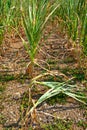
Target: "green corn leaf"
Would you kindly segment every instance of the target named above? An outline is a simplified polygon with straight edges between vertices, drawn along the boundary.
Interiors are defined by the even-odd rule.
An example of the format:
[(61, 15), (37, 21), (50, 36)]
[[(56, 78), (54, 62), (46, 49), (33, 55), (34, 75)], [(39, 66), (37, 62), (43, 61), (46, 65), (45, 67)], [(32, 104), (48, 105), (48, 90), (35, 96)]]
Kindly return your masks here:
[[(22, 13), (23, 23), (25, 31), (28, 41), (30, 48), (27, 49), (30, 49), (30, 53), (31, 59), (34, 59), (36, 54), (38, 51), (39, 42), (41, 39), (43, 32), (44, 28), (46, 24), (49, 19), (53, 14), (59, 6), (58, 2), (55, 1), (57, 0), (54, 0), (54, 3), (53, 3), (49, 0), (40, 0), (42, 1), (35, 0), (31, 0), (33, 1), (29, 0), (30, 1), (25, 0), (24, 0), (21, 5), (22, 5), (22, 9), (23, 9)], [(24, 6), (25, 5), (27, 6)]]
[(59, 93), (63, 93), (69, 96), (82, 103), (86, 104), (84, 100), (82, 99), (87, 99), (87, 97), (78, 93), (74, 92), (76, 91), (72, 91), (73, 89), (73, 88), (77, 87), (74, 85), (66, 84), (65, 82), (61, 83), (57, 82), (38, 82), (36, 83), (40, 84), (50, 87), (48, 88), (52, 88), (50, 89), (39, 98), (35, 105), (31, 108), (30, 112), (32, 112), (35, 107), (36, 107), (44, 101), (47, 100), (47, 99), (59, 94)]

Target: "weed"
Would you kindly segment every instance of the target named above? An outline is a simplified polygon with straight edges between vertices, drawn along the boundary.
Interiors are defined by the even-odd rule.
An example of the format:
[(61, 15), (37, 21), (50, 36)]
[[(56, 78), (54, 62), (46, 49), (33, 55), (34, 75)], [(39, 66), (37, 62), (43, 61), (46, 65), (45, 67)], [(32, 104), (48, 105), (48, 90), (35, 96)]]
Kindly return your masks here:
[(79, 68), (80, 69), (75, 68), (75, 69), (66, 68), (62, 70), (61, 70), (64, 74), (69, 75), (71, 75), (77, 79), (75, 80), (81, 81), (85, 80), (85, 75), (84, 70), (83, 70)]
[(77, 124), (80, 128), (81, 125), (85, 130), (87, 127), (87, 123), (85, 121), (81, 120), (80, 121), (79, 120)]
[(50, 99), (47, 100), (47, 102), (49, 105), (53, 105), (57, 103), (64, 104), (65, 104), (67, 100), (66, 101), (67, 97), (65, 94), (60, 93), (60, 94), (50, 98)]
[(72, 57), (68, 57), (64, 59), (64, 63), (68, 63), (66, 64), (70, 63), (74, 63), (75, 61), (76, 60)]
[(22, 108), (24, 109), (28, 107), (28, 103), (29, 97), (28, 93), (25, 93), (23, 96), (22, 100), (21, 107)]
[(3, 115), (1, 113), (0, 116), (0, 124), (4, 124), (6, 120), (5, 119)]
[(9, 74), (5, 75), (1, 75), (0, 73), (0, 82), (7, 82), (15, 79), (14, 75), (7, 75)]
[(16, 76), (15, 75), (15, 79), (19, 82), (23, 84), (27, 78), (28, 80), (29, 78), (27, 74), (21, 74), (23, 73), (20, 74)]
[(5, 90), (6, 86), (4, 85), (0, 85), (0, 93), (1, 93)]
[(54, 81), (59, 82), (63, 82), (63, 80), (61, 76), (50, 76), (50, 74), (47, 78), (47, 79), (44, 80), (46, 81), (50, 81), (48, 82), (52, 81), (53, 82)]
[(57, 120), (57, 122), (56, 120), (54, 124), (50, 124), (44, 125), (41, 127), (45, 129), (43, 130), (66, 130), (70, 129), (70, 128), (72, 124), (72, 122), (70, 121)]

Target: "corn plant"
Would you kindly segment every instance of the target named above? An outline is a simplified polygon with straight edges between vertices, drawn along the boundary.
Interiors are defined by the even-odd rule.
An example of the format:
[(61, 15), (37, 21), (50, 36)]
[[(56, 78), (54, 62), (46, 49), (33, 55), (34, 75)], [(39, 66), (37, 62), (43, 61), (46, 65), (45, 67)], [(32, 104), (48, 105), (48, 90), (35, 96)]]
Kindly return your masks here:
[(0, 45), (2, 43), (3, 37), (3, 33), (4, 31), (2, 19), (3, 11), (3, 5), (4, 3), (0, 0)]
[(19, 23), (19, 20), (21, 16), (19, 12), (21, 11), (19, 10), (20, 8), (19, 9), (20, 5), (19, 1), (15, 0), (17, 1), (7, 0), (0, 0), (0, 45), (2, 43), (4, 32), (7, 28), (8, 27), (13, 26), (17, 27)]
[(2, 0), (4, 1), (0, 0), (0, 17), (2, 18), (1, 21), (3, 22), (4, 26), (7, 25), (11, 25), (9, 24), (14, 25), (16, 25), (17, 19), (19, 16), (20, 18), (19, 8), (20, 10), (19, 6), (20, 8), (20, 3), (16, 0), (17, 1), (6, 0)]
[[(22, 13), (23, 23), (26, 34), (28, 40), (28, 44), (25, 43), (27, 42), (23, 42), (25, 46), (30, 57), (31, 62), (30, 63), (28, 67), (28, 71), (30, 72), (28, 72), (30, 75), (30, 77), (34, 76), (32, 75), (34, 67), (34, 61), (36, 57), (37, 52), (38, 54), (39, 47), (39, 43), (41, 39), (44, 28), (48, 20), (58, 7), (59, 5), (56, 1), (55, 3), (48, 1), (50, 0), (40, 0), (42, 1), (35, 0), (31, 0), (33, 1), (29, 0), (29, 1), (26, 0), (22, 1), (21, 5), (23, 5), (22, 8)], [(26, 4), (24, 7), (25, 2)], [(24, 11), (25, 13), (25, 14), (23, 13)]]
[(62, 20), (63, 23), (64, 21), (64, 25), (66, 29), (69, 36), (70, 37), (74, 40), (76, 40), (76, 39), (78, 36), (78, 24), (79, 18), (76, 11), (77, 11), (78, 1), (72, 0), (67, 0), (66, 2), (62, 0), (62, 4), (60, 8), (58, 9), (57, 14)]
[(83, 50), (86, 56), (87, 54), (87, 5), (86, 5), (82, 16), (82, 20), (81, 24), (82, 24), (81, 29), (81, 33), (80, 36), (81, 34), (80, 40), (82, 47), (83, 45)]
[(87, 23), (87, 1), (85, 0), (65, 0), (67, 1), (61, 0), (61, 4), (62, 3), (60, 7), (60, 9), (59, 7), (56, 13), (58, 16), (58, 17), (62, 23), (59, 23), (63, 25), (63, 29), (64, 27), (69, 37), (70, 38), (74, 41), (76, 42), (77, 39), (79, 39), (79, 43), (81, 43), (81, 45), (82, 45), (84, 49), (82, 50), (86, 53), (84, 54), (87, 54), (87, 39), (86, 41), (87, 37), (86, 39), (87, 35), (86, 31)]
[[(21, 1), (21, 8), (23, 23), (24, 27), (28, 42), (27, 42), (22, 38), (21, 38), (26, 49), (30, 57), (30, 62), (28, 66), (28, 72), (31, 80), (29, 87), (31, 88), (36, 85), (38, 84), (48, 86), (50, 88), (46, 93), (42, 95), (30, 110), (31, 111), (27, 111), (25, 118), (25, 124), (29, 116), (39, 104), (51, 97), (56, 95), (60, 93), (63, 93), (83, 103), (85, 103), (82, 99), (86, 98), (85, 97), (85, 96), (75, 93), (74, 88), (76, 86), (72, 85), (71, 85), (65, 82), (61, 83), (57, 82), (38, 82), (37, 80), (42, 77), (48, 75), (55, 75), (54, 73), (49, 71), (45, 73), (39, 75), (35, 77), (33, 76), (34, 66), (36, 63), (35, 58), (36, 60), (36, 56), (40, 47), (40, 41), (43, 34), (43, 33), (45, 26), (49, 19), (59, 6), (59, 4), (58, 3), (54, 1), (50, 2), (50, 0), (40, 0), (42, 1), (36, 0), (23, 0), (25, 1)], [(75, 24), (77, 24), (77, 19), (76, 22)], [(31, 99), (31, 95), (29, 98)], [(72, 17), (71, 15), (70, 17)]]

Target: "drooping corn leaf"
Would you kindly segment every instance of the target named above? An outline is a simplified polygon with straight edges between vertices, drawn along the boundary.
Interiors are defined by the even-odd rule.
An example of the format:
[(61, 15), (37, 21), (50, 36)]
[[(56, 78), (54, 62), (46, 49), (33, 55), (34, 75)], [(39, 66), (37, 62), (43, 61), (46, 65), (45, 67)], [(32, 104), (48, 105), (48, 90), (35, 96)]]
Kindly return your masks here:
[(87, 99), (87, 97), (83, 95), (79, 94), (81, 93), (76, 93), (76, 90), (73, 89), (76, 88), (76, 85), (71, 85), (64, 82), (63, 83), (57, 82), (38, 82), (36, 83), (40, 84), (50, 87), (48, 88), (52, 88), (50, 89), (39, 98), (35, 105), (31, 108), (30, 112), (32, 112), (35, 107), (36, 107), (41, 103), (49, 98), (53, 97), (54, 96), (59, 94), (60, 93), (66, 94), (67, 95), (82, 103), (86, 104), (86, 102), (82, 99)]

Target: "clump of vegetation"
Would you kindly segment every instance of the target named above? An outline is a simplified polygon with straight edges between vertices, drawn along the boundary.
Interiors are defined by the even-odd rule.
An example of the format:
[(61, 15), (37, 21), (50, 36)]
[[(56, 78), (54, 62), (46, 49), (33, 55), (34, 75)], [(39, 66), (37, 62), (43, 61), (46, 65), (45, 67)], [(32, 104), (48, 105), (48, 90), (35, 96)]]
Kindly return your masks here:
[(7, 0), (0, 0), (0, 45), (2, 43), (4, 35), (5, 29), (6, 31), (9, 27), (9, 30), (12, 26), (13, 27), (17, 28), (20, 23), (21, 22), (19, 22), (21, 18), (20, 9), (20, 1), (15, 0), (17, 1)]
[(5, 82), (10, 81), (15, 79), (14, 75), (8, 75), (10, 74), (5, 75), (1, 75), (0, 73), (0, 82)]
[(67, 102), (67, 96), (64, 94), (61, 93), (53, 97), (51, 97), (51, 98), (47, 100), (47, 102), (49, 105), (53, 105), (57, 103), (64, 104)]
[(77, 43), (83, 46), (83, 50), (84, 54), (86, 54), (87, 56), (87, 30), (86, 32), (87, 24), (87, 1), (85, 0), (76, 0), (78, 1), (72, 0), (66, 0), (66, 2), (63, 0), (60, 2), (62, 3), (60, 7), (60, 9), (59, 7), (56, 13), (58, 17), (59, 22), (63, 28), (67, 33), (69, 38), (70, 38)]
[(55, 123), (53, 124), (49, 124), (45, 125), (44, 124), (42, 128), (44, 128), (44, 130), (58, 130), (56, 129), (61, 130), (66, 130), (70, 129), (72, 125), (72, 121), (67, 121), (59, 120), (55, 120)]
[(5, 90), (6, 86), (4, 85), (0, 85), (0, 93), (1, 93)]
[(79, 120), (77, 124), (80, 128), (80, 126), (84, 128), (85, 130), (87, 127), (87, 123), (85, 121), (81, 120), (80, 121)]
[(80, 81), (84, 81), (85, 79), (85, 75), (84, 70), (79, 68), (77, 69), (78, 68), (73, 69), (69, 68), (66, 68), (60, 71), (64, 72), (63, 73), (70, 76), (71, 74), (76, 80)]

